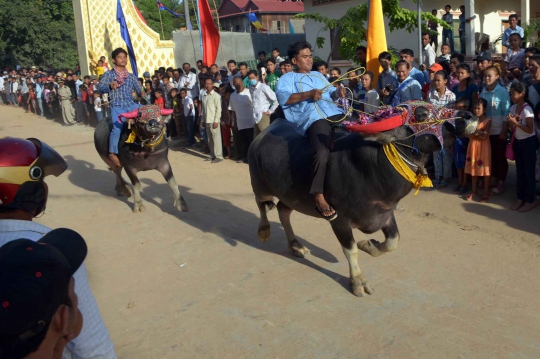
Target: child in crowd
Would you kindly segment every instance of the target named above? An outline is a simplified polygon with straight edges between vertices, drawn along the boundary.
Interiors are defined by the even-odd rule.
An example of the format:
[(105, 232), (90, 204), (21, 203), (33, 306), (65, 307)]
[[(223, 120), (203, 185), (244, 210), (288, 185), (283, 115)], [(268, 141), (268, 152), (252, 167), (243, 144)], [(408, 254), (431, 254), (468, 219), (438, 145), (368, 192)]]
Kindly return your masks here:
[(151, 80), (147, 80), (146, 82), (145, 80), (145, 90), (142, 96), (146, 102), (146, 105), (150, 105), (152, 102), (152, 82)]
[(379, 110), (380, 106), (379, 93), (373, 88), (372, 84), (374, 76), (373, 72), (367, 70), (360, 78), (362, 86), (366, 92), (363, 105), (364, 109), (364, 112), (371, 114)]
[(508, 125), (507, 118), (510, 108), (510, 99), (508, 91), (499, 83), (501, 72), (500, 65), (496, 64), (486, 68), (484, 72), (484, 82), (486, 86), (479, 97), (486, 99), (488, 104), (486, 112), (491, 121), (490, 133), (491, 153), (492, 155), (490, 172), (492, 177), (496, 177), (498, 181), (497, 187), (492, 190), (494, 196), (501, 195), (505, 190), (504, 186), (508, 170), (508, 163), (506, 158), (507, 136)]
[(37, 114), (36, 105), (36, 97), (34, 87), (34, 85), (30, 84), (29, 86), (28, 84), (29, 92), (27, 105), (28, 107), (26, 108), (33, 110), (33, 114)]
[(447, 61), (450, 62), (451, 52), (450, 45), (446, 43), (441, 46), (441, 55), (439, 58), (439, 62), (443, 61)]
[(187, 130), (188, 144), (191, 146), (195, 144), (196, 142), (194, 135), (195, 133), (195, 109), (193, 100), (187, 96), (187, 90), (184, 88), (180, 90), (181, 102), (185, 119), (184, 123)]
[[(456, 70), (455, 74), (459, 84), (455, 86), (452, 90), (456, 97), (457, 98), (465, 97), (468, 101), (471, 106), (475, 102), (478, 97), (478, 87), (471, 78), (471, 72), (470, 68), (468, 64), (463, 63), (456, 66)], [(471, 111), (470, 107), (467, 111)]]
[(538, 205), (535, 199), (535, 189), (536, 185), (535, 180), (536, 151), (538, 147), (538, 143), (535, 132), (534, 115), (533, 109), (525, 100), (527, 87), (522, 83), (517, 83), (512, 85), (510, 92), (511, 99), (514, 104), (511, 108), (508, 117), (508, 121), (513, 132), (513, 147), (515, 159), (517, 178), (516, 190), (517, 194), (517, 200), (510, 209), (523, 213), (528, 211), (534, 208)]
[(161, 89), (157, 89), (154, 93), (155, 96), (154, 105), (158, 106), (161, 109), (163, 109), (165, 104), (162, 95), (163, 97), (163, 92)]
[(517, 68), (521, 71), (523, 68), (525, 60), (525, 50), (521, 48), (521, 41), (522, 43), (521, 37), (519, 33), (514, 33), (509, 36), (509, 41), (510, 47), (507, 52), (507, 54), (504, 61), (508, 64), (507, 66), (508, 70), (513, 70), (511, 69)]
[[(441, 70), (434, 74), (432, 83), (434, 88), (429, 91), (427, 96), (426, 101), (437, 106), (451, 108), (455, 108), (456, 95), (447, 88), (448, 80), (448, 76), (446, 72)], [(452, 177), (452, 163), (451, 146), (443, 147), (442, 151), (434, 151), (433, 156), (436, 168), (436, 172), (438, 182), (437, 187), (439, 189), (443, 189), (447, 187), (451, 177)]]
[(341, 76), (341, 70), (339, 68), (335, 67), (331, 69), (329, 73), (330, 77), (330, 78), (335, 77), (337, 78)]
[(491, 171), (491, 145), (489, 140), (489, 136), (491, 127), (491, 120), (486, 117), (486, 112), (488, 105), (488, 101), (483, 98), (478, 98), (473, 105), (473, 114), (479, 118), (477, 129), (473, 134), (469, 136), (470, 142), (467, 150), (465, 170), (465, 181), (467, 181), (467, 175), (472, 175), (472, 192), (466, 195), (466, 201), (472, 201), (478, 193), (478, 181), (479, 177), (484, 177), (484, 191), (481, 200), (484, 203), (488, 201), (490, 194), (489, 187)]
[(429, 82), (426, 83), (422, 88), (422, 94), (425, 101), (427, 101), (428, 94), (430, 90), (435, 89), (434, 78), (435, 73), (439, 71), (442, 71), (443, 69), (441, 65), (436, 63), (431, 66), (428, 70), (428, 74)]
[(77, 96), (77, 101), (75, 102), (76, 118), (78, 124), (87, 124), (87, 120), (88, 116), (87, 109), (85, 104), (87, 100), (87, 96), (86, 87), (84, 84), (78, 87)]
[(93, 93), (94, 99), (94, 110), (96, 114), (96, 118), (98, 122), (99, 123), (103, 118), (102, 107), (102, 103), (99, 92), (95, 92)]
[[(458, 183), (454, 188), (453, 186), (453, 191), (458, 192), (461, 194), (465, 194), (467, 190), (467, 183), (466, 178), (464, 174), (465, 164), (466, 166), (467, 151), (469, 143), (469, 138), (465, 137), (457, 137), (454, 143), (453, 148), (453, 161), (455, 165), (457, 171), (458, 177)], [(469, 111), (470, 105), (469, 100), (465, 97), (461, 97), (456, 100), (455, 109), (461, 111)]]

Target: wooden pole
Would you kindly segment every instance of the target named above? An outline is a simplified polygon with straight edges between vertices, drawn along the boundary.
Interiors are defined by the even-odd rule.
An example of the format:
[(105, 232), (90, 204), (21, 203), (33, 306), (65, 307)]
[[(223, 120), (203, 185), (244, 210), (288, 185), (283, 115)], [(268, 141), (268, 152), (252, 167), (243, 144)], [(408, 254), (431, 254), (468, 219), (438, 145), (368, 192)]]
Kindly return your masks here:
[(164, 34), (163, 24), (162, 21), (161, 10), (158, 6), (158, 9), (160, 20), (161, 27), (163, 40), (166, 40)]
[[(219, 16), (218, 9), (218, 7), (217, 9), (215, 0), (212, 0), (213, 2), (216, 13), (217, 24), (218, 28), (218, 34), (220, 30)], [(220, 41), (219, 46), (221, 49), (222, 58), (224, 66), (227, 66), (225, 58), (224, 49), (221, 42), (221, 35), (220, 37)]]

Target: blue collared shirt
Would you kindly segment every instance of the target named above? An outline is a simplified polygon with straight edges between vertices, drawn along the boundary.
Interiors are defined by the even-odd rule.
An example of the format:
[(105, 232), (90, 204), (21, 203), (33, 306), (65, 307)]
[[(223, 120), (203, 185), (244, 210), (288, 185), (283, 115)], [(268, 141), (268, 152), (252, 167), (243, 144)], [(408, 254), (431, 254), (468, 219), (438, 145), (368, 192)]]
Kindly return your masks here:
[(420, 85), (421, 87), (425, 85), (426, 82), (425, 79), (424, 73), (418, 69), (414, 67), (413, 67), (408, 75), (417, 81)]
[(507, 117), (510, 112), (510, 98), (509, 93), (504, 87), (499, 84), (497, 84), (493, 91), (489, 91), (487, 87), (482, 90), (480, 97), (484, 98), (488, 103), (488, 106), (486, 110), (486, 117), (491, 119), (492, 125), (491, 123), (490, 135), (499, 135), (503, 128), (503, 122), (507, 122)]
[[(295, 129), (300, 135), (304, 135), (307, 130), (315, 121), (337, 115), (343, 115), (342, 110), (332, 101), (331, 94), (335, 91), (335, 87), (330, 85), (324, 76), (312, 70), (309, 74), (303, 73), (291, 72), (286, 74), (281, 77), (276, 86), (276, 93), (279, 104), (282, 106), (286, 119), (296, 125)], [(290, 105), (285, 104), (292, 94), (310, 91), (313, 89), (318, 89), (323, 90), (322, 98), (316, 103), (311, 99), (306, 100)]]
[(101, 78), (99, 83), (97, 89), (100, 94), (109, 93), (109, 97), (110, 105), (114, 107), (128, 107), (136, 103), (135, 102), (132, 93), (134, 90), (140, 98), (140, 90), (141, 90), (136, 77), (130, 73), (123, 85), (114, 90), (110, 89), (110, 83), (116, 80), (116, 73), (112, 70), (104, 73)]
[(377, 91), (381, 91), (386, 86), (389, 84), (393, 85), (395, 89), (397, 86), (397, 79), (396, 74), (390, 67), (389, 69), (380, 73), (378, 78), (377, 85)]
[(407, 101), (414, 100), (422, 100), (422, 88), (418, 82), (410, 76), (402, 82), (398, 84), (397, 90), (392, 99), (391, 103), (393, 106)]
[(510, 47), (508, 40), (510, 35), (514, 33), (518, 33), (523, 40), (524, 36), (524, 31), (522, 27), (516, 25), (516, 29), (512, 29), (509, 27), (504, 31), (502, 41), (502, 45), (508, 47)]
[(44, 88), (44, 84), (40, 81), (36, 84), (35, 89), (36, 89), (35, 91), (36, 97), (37, 99), (41, 99), (43, 94)]

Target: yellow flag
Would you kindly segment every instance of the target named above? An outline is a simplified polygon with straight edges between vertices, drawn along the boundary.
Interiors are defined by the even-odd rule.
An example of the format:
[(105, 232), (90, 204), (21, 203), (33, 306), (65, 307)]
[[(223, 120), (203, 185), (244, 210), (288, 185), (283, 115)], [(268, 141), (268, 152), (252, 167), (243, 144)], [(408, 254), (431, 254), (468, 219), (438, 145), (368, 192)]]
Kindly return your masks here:
[(382, 4), (382, 0), (369, 0), (369, 7), (367, 35), (367, 54), (366, 61), (368, 70), (373, 72), (375, 76), (373, 82), (375, 87), (376, 82), (381, 69), (378, 61), (378, 57), (381, 52), (387, 51), (387, 46), (384, 20)]

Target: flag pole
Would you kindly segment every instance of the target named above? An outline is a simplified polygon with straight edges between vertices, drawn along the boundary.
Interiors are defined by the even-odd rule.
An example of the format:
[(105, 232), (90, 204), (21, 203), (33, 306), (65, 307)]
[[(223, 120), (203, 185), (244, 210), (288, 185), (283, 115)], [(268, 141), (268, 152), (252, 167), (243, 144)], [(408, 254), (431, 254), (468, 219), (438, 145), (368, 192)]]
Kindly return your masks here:
[(189, 9), (189, 5), (188, 0), (183, 0), (184, 4), (184, 9), (185, 15), (184, 15), (186, 22), (186, 28), (190, 29), (189, 30), (191, 40), (194, 54), (194, 59), (196, 62), (196, 51), (193, 39), (192, 30), (192, 25), (190, 20)]
[[(201, 61), (203, 58), (203, 51), (204, 51), (203, 47), (202, 36), (202, 32), (200, 20), (199, 7), (199, 0), (193, 0), (191, 1), (195, 1), (196, 7), (196, 16), (199, 30), (200, 38), (200, 45)], [(208, 65), (204, 64), (202, 64), (206, 66)]]
[(158, 5), (158, 10), (159, 14), (161, 27), (163, 40), (165, 40), (163, 25), (162, 21), (161, 10), (159, 6)]

